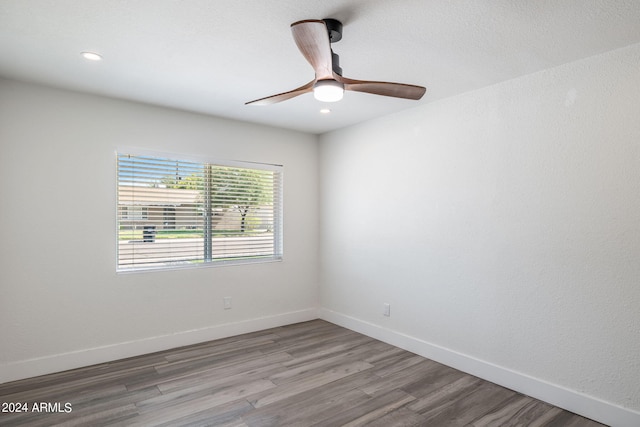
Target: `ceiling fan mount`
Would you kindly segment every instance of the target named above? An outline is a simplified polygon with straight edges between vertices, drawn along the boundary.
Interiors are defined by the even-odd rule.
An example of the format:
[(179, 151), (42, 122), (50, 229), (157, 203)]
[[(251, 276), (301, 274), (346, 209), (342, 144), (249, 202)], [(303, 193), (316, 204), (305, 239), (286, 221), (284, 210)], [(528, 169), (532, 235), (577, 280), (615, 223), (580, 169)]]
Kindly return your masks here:
[(315, 78), (308, 83), (294, 90), (247, 102), (246, 105), (269, 105), (290, 99), (306, 93), (313, 92), (316, 99), (325, 102), (334, 102), (342, 99), (344, 91), (353, 91), (406, 99), (419, 100), (424, 94), (426, 90), (423, 86), (386, 82), (357, 80), (343, 77), (339, 61), (339, 56), (332, 51), (331, 44), (341, 40), (343, 27), (340, 21), (330, 18), (320, 20), (306, 20), (295, 22), (290, 26), (294, 40), (299, 50), (315, 71)]

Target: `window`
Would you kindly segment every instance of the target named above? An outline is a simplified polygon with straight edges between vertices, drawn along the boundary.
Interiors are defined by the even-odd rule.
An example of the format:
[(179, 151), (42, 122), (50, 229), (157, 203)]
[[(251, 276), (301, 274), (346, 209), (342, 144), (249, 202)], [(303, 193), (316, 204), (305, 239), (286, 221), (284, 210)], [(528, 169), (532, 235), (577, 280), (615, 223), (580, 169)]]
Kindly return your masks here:
[(282, 260), (282, 167), (262, 164), (233, 162), (206, 163), (149, 156), (117, 153), (117, 267), (118, 271), (128, 271), (194, 266)]
[(147, 220), (147, 208), (139, 206), (122, 206), (122, 218), (133, 221), (143, 220)]

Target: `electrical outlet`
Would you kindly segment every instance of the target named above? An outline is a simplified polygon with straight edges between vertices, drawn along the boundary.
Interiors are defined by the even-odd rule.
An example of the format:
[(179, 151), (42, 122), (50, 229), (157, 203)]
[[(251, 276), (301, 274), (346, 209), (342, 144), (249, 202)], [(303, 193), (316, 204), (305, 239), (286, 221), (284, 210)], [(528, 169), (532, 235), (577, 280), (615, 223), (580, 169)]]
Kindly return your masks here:
[(389, 317), (390, 315), (390, 304), (388, 303), (384, 303), (383, 306), (383, 315)]
[(232, 297), (224, 297), (223, 300), (223, 306), (225, 310), (227, 309), (231, 309), (232, 307)]

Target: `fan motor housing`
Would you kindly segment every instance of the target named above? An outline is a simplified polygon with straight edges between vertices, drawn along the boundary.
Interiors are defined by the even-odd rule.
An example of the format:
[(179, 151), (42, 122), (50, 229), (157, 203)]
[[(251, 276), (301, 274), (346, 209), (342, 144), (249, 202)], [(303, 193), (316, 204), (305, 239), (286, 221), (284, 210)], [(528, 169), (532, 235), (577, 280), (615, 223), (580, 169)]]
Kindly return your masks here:
[[(330, 18), (326, 18), (322, 20), (325, 22), (328, 32), (330, 43), (334, 43), (340, 41), (342, 38), (342, 30), (343, 26), (341, 22), (335, 19)], [(342, 69), (339, 62), (339, 56), (331, 50), (332, 58), (333, 71), (338, 75), (342, 75)]]
[(335, 19), (328, 18), (323, 19), (327, 27), (329, 35), (330, 41), (332, 43), (339, 42), (342, 38), (342, 30), (343, 26), (341, 22)]

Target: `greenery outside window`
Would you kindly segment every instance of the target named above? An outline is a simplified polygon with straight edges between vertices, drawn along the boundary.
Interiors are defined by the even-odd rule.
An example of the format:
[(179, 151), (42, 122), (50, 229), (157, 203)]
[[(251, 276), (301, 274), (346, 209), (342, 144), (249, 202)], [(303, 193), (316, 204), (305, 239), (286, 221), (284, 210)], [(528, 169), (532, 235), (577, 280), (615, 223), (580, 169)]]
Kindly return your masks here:
[(117, 153), (117, 271), (129, 271), (255, 262), (282, 260), (282, 166), (240, 162), (202, 162), (144, 155)]

